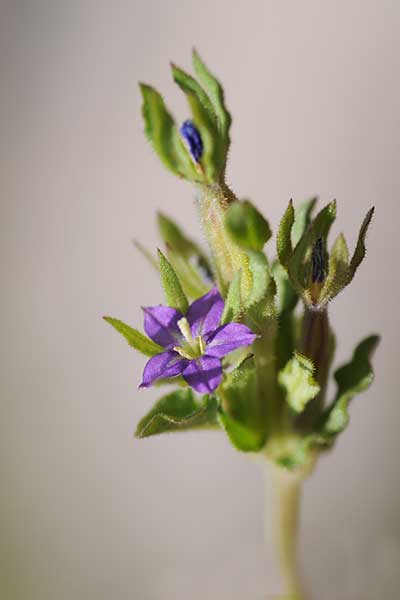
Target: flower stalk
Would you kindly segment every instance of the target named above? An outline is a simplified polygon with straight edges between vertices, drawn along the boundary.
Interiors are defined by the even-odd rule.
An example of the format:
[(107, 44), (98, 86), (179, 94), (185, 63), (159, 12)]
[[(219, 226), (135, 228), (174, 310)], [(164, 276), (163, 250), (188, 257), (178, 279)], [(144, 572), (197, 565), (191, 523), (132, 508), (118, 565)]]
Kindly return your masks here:
[[(285, 599), (290, 600), (308, 600), (300, 570), (298, 551), (298, 543), (300, 520), (300, 508), (302, 489), (304, 478), (303, 474), (291, 473), (284, 469), (277, 467), (273, 467), (272, 472), (273, 498), (273, 507), (275, 539), (284, 589)], [(266, 473), (266, 486), (270, 487), (270, 473)], [(270, 508), (269, 501), (264, 510), (269, 514)]]

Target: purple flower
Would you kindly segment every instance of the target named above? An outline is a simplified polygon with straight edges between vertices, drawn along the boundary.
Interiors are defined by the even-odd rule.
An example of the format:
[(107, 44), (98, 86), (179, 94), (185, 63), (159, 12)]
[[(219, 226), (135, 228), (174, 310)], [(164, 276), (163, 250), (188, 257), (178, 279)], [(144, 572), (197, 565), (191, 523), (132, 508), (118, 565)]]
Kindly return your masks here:
[(224, 307), (224, 301), (216, 288), (212, 288), (208, 293), (191, 304), (185, 316), (172, 307), (160, 306), (144, 308), (144, 328), (148, 336), (154, 341), (165, 348), (165, 351), (152, 357), (145, 366), (141, 387), (148, 387), (157, 380), (182, 375), (188, 385), (200, 393), (213, 393), (222, 380), (222, 357), (240, 347), (251, 345), (257, 337), (247, 326), (239, 323), (231, 323), (219, 325)]
[(188, 147), (191, 156), (196, 163), (199, 162), (203, 153), (203, 143), (200, 134), (198, 130), (192, 121), (186, 120), (182, 125), (180, 129), (181, 135)]

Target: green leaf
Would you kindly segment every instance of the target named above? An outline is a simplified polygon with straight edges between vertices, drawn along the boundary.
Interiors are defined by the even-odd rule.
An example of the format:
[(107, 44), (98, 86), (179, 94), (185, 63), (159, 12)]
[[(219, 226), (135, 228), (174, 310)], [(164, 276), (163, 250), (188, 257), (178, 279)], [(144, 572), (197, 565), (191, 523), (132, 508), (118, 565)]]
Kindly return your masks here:
[(333, 245), (329, 258), (328, 270), (328, 274), (320, 294), (319, 303), (322, 307), (324, 305), (339, 293), (347, 284), (349, 268), (349, 255), (346, 241), (342, 233), (340, 234)]
[(229, 287), (228, 292), (225, 303), (223, 314), (221, 320), (221, 325), (225, 324), (229, 322), (236, 321), (240, 317), (242, 309), (241, 292), (241, 271), (237, 271), (234, 275)]
[(151, 143), (155, 151), (166, 167), (171, 170), (174, 174), (190, 179), (195, 179), (197, 175), (195, 167), (186, 148), (185, 147), (173, 118), (166, 108), (162, 97), (155, 89), (148, 85), (144, 84), (140, 84), (140, 89), (142, 94), (143, 100), (142, 112), (145, 124), (145, 132), (146, 136)]
[(198, 269), (187, 259), (178, 253), (172, 250), (168, 251), (168, 258), (170, 263), (178, 277), (185, 295), (192, 299), (196, 299), (206, 294), (210, 290), (210, 285), (206, 284)]
[(204, 270), (209, 275), (212, 271), (208, 259), (197, 243), (185, 235), (180, 227), (171, 219), (164, 214), (159, 212), (158, 215), (158, 224), (160, 235), (163, 240), (169, 249), (181, 255), (186, 259), (195, 258), (200, 268)]
[(218, 417), (222, 427), (224, 428), (232, 445), (238, 450), (244, 452), (258, 452), (264, 445), (265, 441), (261, 436), (232, 417), (221, 409), (218, 411)]
[(293, 252), (291, 235), (292, 229), (295, 219), (295, 213), (292, 200), (290, 200), (288, 207), (285, 212), (280, 223), (277, 235), (277, 251), (280, 262), (284, 267), (286, 267)]
[(194, 51), (192, 56), (195, 72), (200, 82), (206, 90), (211, 101), (218, 121), (218, 125), (226, 145), (226, 149), (228, 149), (229, 143), (229, 130), (231, 123), (231, 117), (225, 105), (223, 88), (218, 80), (210, 72), (195, 49)]
[(249, 250), (247, 253), (249, 261), (248, 265), (252, 278), (252, 285), (250, 293), (244, 302), (246, 308), (247, 308), (263, 300), (268, 292), (271, 281), (271, 276), (267, 259), (263, 253)]
[(331, 406), (328, 410), (323, 428), (323, 433), (328, 434), (336, 434), (344, 430), (349, 421), (348, 406), (354, 396), (368, 389), (372, 382), (374, 377), (373, 370), (370, 361), (373, 354), (379, 341), (379, 336), (373, 335), (365, 339), (356, 347), (351, 361), (340, 368), (336, 371), (334, 376), (338, 387), (336, 396)]
[(154, 342), (140, 332), (119, 320), (105, 315), (104, 320), (114, 327), (126, 340), (128, 344), (146, 356), (153, 356), (164, 351), (165, 349)]
[(161, 251), (158, 249), (159, 265), (162, 283), (165, 293), (167, 302), (169, 306), (178, 310), (183, 314), (187, 313), (188, 305), (188, 301), (177, 276), (171, 265)]
[(316, 196), (302, 203), (299, 208), (296, 208), (295, 213), (295, 220), (291, 232), (291, 239), (293, 247), (295, 247), (309, 225), (312, 212), (317, 201)]
[(264, 406), (261, 401), (258, 392), (257, 377), (253, 355), (248, 355), (234, 370), (227, 374), (222, 384), (218, 389), (218, 395), (222, 401), (218, 416), (220, 421), (233, 445), (241, 451), (257, 451), (264, 446), (266, 438), (266, 431), (264, 413)]
[(183, 431), (202, 428), (211, 428), (216, 426), (216, 418), (217, 404), (214, 396), (204, 396), (202, 401), (197, 400), (189, 387), (188, 389), (175, 391), (161, 398), (146, 415), (142, 418), (137, 427), (135, 434), (136, 437), (141, 438), (168, 432), (177, 431)]
[[(224, 166), (224, 158), (219, 136), (218, 132), (217, 121), (213, 106), (207, 94), (194, 78), (173, 64), (171, 66), (174, 80), (186, 95), (192, 112), (194, 123), (198, 129), (202, 139), (204, 150), (201, 160), (201, 164), (204, 168), (206, 181), (211, 183), (219, 181), (220, 176)], [(205, 177), (197, 176), (200, 180)]]
[(272, 274), (276, 284), (277, 290), (275, 299), (277, 311), (279, 315), (287, 311), (290, 311), (294, 309), (298, 301), (298, 297), (289, 279), (285, 268), (277, 261), (275, 261), (272, 266)]
[(236, 243), (243, 248), (255, 251), (261, 251), (266, 243), (270, 238), (272, 234), (268, 223), (261, 213), (255, 207), (250, 201), (246, 200), (241, 202), (237, 201), (231, 204), (227, 211), (225, 223), (228, 231)]
[(357, 269), (361, 263), (364, 258), (366, 253), (365, 240), (368, 228), (373, 216), (374, 210), (373, 206), (367, 213), (361, 226), (355, 250), (350, 263), (348, 283), (352, 280)]
[(319, 384), (315, 381), (314, 376), (315, 369), (312, 361), (295, 350), (294, 357), (290, 359), (284, 368), (278, 375), (278, 382), (286, 390), (286, 399), (288, 403), (295, 412), (301, 413), (309, 401), (316, 397), (320, 390)]

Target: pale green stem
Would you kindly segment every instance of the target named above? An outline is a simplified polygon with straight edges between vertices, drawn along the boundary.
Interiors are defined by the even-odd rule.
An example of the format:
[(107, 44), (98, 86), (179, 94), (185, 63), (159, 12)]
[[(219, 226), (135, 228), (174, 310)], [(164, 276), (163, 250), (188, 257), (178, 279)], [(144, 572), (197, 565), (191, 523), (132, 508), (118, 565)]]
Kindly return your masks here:
[[(274, 512), (273, 523), (275, 530), (275, 536), (281, 572), (285, 588), (284, 600), (309, 600), (309, 596), (305, 593), (300, 573), (297, 553), (300, 510), (300, 502), (303, 476), (278, 467), (273, 466), (272, 476), (274, 499)], [(271, 483), (270, 477), (266, 477), (267, 485)], [(269, 505), (264, 508), (269, 510)]]

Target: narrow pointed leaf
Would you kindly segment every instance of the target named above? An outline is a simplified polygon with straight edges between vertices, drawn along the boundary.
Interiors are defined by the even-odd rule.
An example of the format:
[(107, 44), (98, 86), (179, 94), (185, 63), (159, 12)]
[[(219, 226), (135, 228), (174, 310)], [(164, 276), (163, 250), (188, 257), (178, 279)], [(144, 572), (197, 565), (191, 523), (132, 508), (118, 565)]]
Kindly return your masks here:
[(288, 207), (285, 212), (280, 223), (277, 235), (277, 252), (281, 264), (286, 267), (288, 264), (293, 251), (291, 233), (295, 218), (295, 213), (292, 200), (290, 200)]
[(197, 400), (190, 389), (175, 391), (161, 398), (146, 415), (142, 418), (137, 427), (135, 437), (142, 438), (174, 431), (185, 431), (195, 429), (201, 429), (214, 428), (217, 426), (216, 415), (217, 406), (215, 398), (211, 396), (204, 396), (202, 401)]
[(169, 262), (160, 250), (158, 250), (159, 262), (159, 266), (162, 283), (165, 293), (167, 302), (169, 306), (178, 310), (183, 314), (186, 313), (189, 305), (187, 298), (183, 290), (180, 282), (174, 270)]
[(373, 206), (367, 213), (361, 226), (355, 250), (350, 263), (349, 275), (348, 284), (352, 280), (357, 269), (361, 263), (364, 258), (366, 253), (365, 240), (368, 228), (373, 216), (374, 210)]
[(278, 376), (278, 383), (285, 389), (286, 395), (286, 399), (291, 408), (297, 413), (301, 413), (304, 409), (309, 401), (316, 397), (320, 390), (319, 384), (315, 381), (314, 376), (315, 369), (311, 360), (298, 352), (295, 352), (293, 358), (292, 357)]
[(164, 348), (160, 346), (138, 331), (118, 319), (107, 316), (103, 319), (115, 328), (126, 340), (128, 344), (146, 356), (153, 356), (164, 351)]

